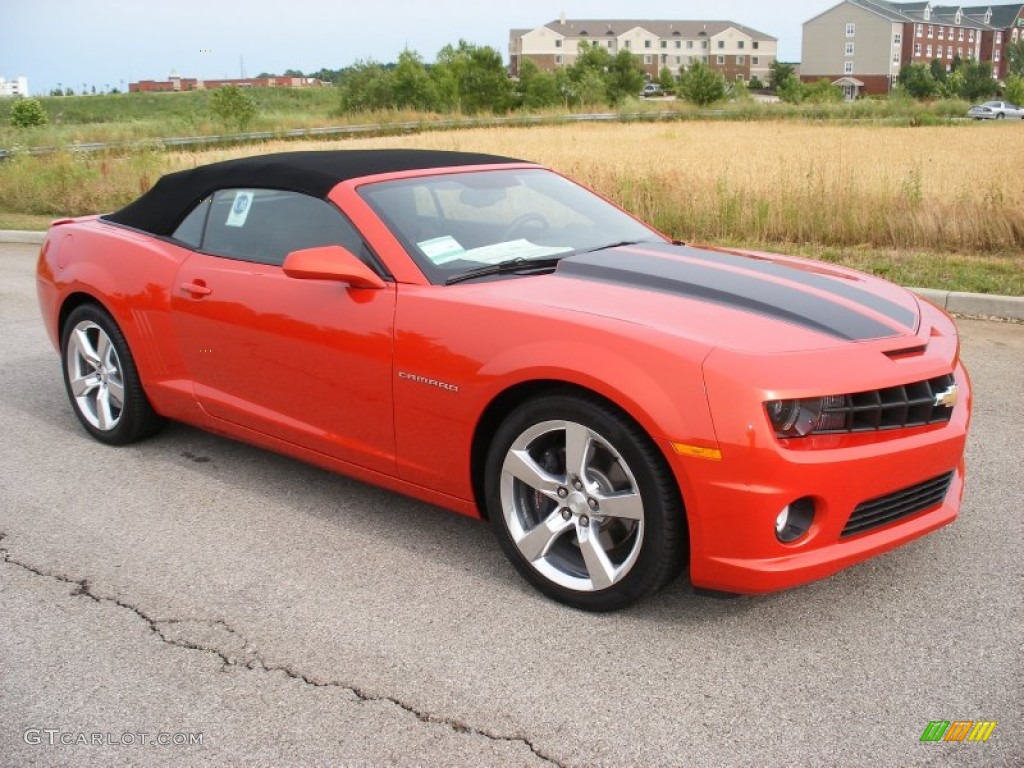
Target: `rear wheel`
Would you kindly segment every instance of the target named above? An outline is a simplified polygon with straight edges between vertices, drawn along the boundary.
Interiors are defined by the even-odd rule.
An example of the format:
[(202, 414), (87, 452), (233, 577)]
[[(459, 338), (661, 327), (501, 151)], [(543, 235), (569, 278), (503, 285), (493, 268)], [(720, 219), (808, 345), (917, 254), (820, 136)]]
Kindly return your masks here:
[(62, 352), (65, 386), (74, 411), (84, 428), (97, 440), (112, 445), (122, 445), (147, 437), (161, 427), (162, 421), (153, 410), (143, 391), (132, 356), (122, 333), (112, 317), (104, 309), (92, 304), (77, 307), (68, 317), (62, 332)]
[(520, 573), (546, 595), (574, 607), (596, 612), (620, 609), (659, 589), (678, 574), (685, 560), (684, 516), (676, 485), (664, 459), (645, 433), (630, 419), (597, 399), (565, 394), (528, 401), (509, 416), (496, 433), (487, 459), (485, 485), (488, 514), (505, 552)]

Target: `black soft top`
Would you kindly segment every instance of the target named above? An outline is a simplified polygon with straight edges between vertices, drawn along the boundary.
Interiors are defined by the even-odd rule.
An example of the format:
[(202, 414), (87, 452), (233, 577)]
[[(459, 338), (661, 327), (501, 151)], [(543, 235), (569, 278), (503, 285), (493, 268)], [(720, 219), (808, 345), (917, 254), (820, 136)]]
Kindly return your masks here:
[(183, 219), (198, 202), (220, 189), (245, 188), (265, 188), (286, 190), (323, 198), (339, 183), (351, 179), (385, 173), (411, 170), (522, 162), (511, 158), (484, 154), (428, 150), (384, 149), (287, 152), (229, 160), (165, 175), (147, 192), (124, 208), (101, 218), (105, 220), (161, 236), (170, 236)]

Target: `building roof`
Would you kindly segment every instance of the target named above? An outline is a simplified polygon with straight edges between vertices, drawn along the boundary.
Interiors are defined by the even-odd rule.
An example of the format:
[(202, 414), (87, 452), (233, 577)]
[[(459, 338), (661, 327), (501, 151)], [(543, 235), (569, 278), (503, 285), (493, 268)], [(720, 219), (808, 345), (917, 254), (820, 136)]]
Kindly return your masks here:
[(640, 27), (663, 39), (678, 37), (685, 39), (696, 39), (703, 30), (709, 36), (714, 36), (730, 28), (734, 28), (757, 40), (776, 41), (775, 37), (735, 22), (723, 20), (652, 20), (622, 19), (557, 19), (544, 26), (567, 37), (583, 37), (596, 38), (617, 37), (635, 28)]
[(197, 203), (220, 189), (241, 189), (266, 188), (294, 191), (323, 199), (339, 182), (384, 173), (423, 169), (522, 162), (506, 157), (472, 153), (424, 150), (392, 149), (388, 150), (350, 150), (285, 152), (224, 161), (165, 175), (147, 192), (127, 206), (102, 219), (160, 236), (170, 236)]
[(991, 9), (992, 14), (989, 26), (999, 29), (1006, 29), (1013, 25), (1015, 20), (1024, 10), (1024, 4), (970, 6), (962, 6), (961, 9), (965, 14), (983, 18), (987, 10)]

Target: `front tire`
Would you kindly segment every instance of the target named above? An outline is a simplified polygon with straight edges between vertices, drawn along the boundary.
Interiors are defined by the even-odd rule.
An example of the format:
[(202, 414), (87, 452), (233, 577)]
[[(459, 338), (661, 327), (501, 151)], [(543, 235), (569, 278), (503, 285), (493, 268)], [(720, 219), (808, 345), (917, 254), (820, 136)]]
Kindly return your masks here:
[(143, 439), (158, 430), (163, 421), (152, 408), (142, 388), (134, 361), (125, 338), (113, 318), (102, 308), (93, 304), (85, 304), (72, 311), (63, 326), (61, 346), (65, 387), (75, 414), (88, 433), (98, 441), (112, 445), (123, 445)]
[(496, 433), (486, 461), (485, 496), (489, 517), (503, 549), (520, 574), (547, 596), (573, 607), (591, 611), (608, 611), (622, 608), (658, 590), (678, 574), (685, 562), (685, 520), (678, 489), (663, 456), (642, 429), (630, 418), (596, 398), (571, 394), (555, 394), (528, 401), (506, 418)]

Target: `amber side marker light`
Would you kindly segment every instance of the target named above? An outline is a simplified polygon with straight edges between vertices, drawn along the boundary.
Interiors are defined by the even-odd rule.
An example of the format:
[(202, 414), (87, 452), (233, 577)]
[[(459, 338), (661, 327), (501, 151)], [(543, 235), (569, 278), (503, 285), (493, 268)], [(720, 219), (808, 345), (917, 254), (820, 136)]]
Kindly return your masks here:
[(716, 461), (722, 460), (722, 454), (721, 449), (704, 447), (695, 445), (673, 442), (672, 446), (675, 452), (680, 455)]

